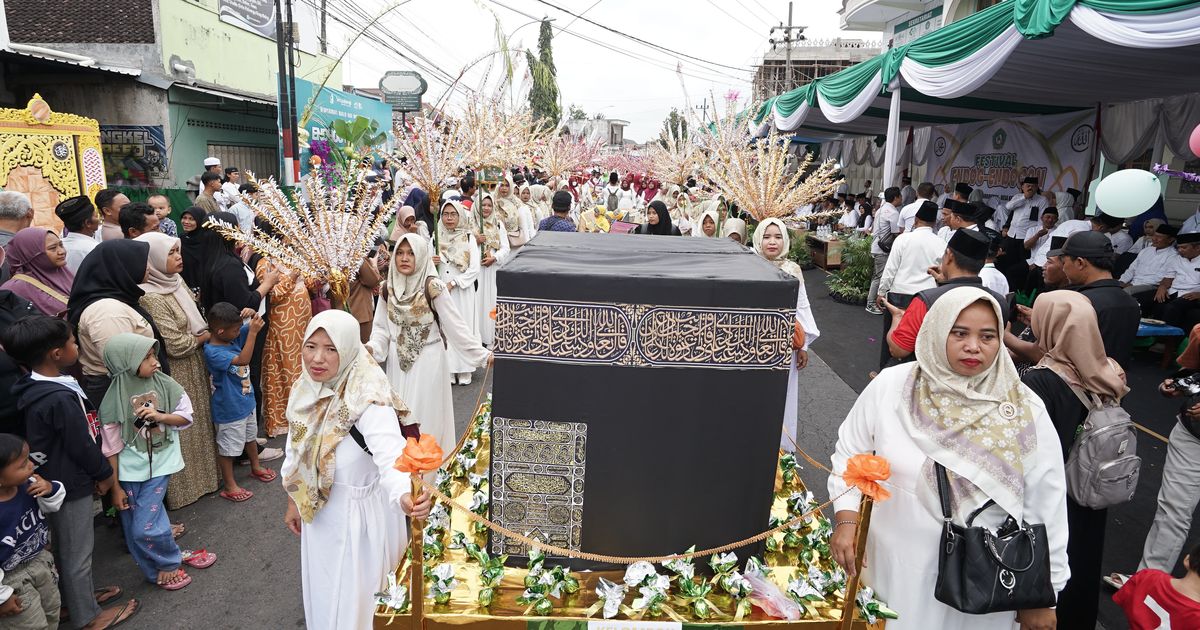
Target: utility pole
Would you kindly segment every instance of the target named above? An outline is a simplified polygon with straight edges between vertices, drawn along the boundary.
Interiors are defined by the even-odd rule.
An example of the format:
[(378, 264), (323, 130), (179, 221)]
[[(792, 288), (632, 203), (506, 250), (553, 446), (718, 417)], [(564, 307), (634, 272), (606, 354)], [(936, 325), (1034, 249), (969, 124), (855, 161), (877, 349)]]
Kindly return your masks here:
[[(782, 85), (777, 94), (783, 93), (790, 90), (794, 87), (792, 68), (792, 42), (805, 40), (803, 32), (807, 27), (793, 25), (793, 3), (789, 1), (788, 10), (788, 21), (785, 27), (781, 21), (779, 26), (770, 28), (771, 37), (769, 41), (773, 49), (776, 42), (773, 36), (777, 30), (783, 33), (782, 43), (785, 47), (785, 77)], [(797, 35), (793, 37), (793, 31), (798, 31)]]
[(296, 157), (292, 152), (294, 127), (289, 124), (291, 111), (289, 83), (287, 76), (287, 61), (285, 48), (286, 42), (284, 31), (282, 4), (283, 0), (275, 0), (276, 37), (278, 68), (278, 93), (277, 104), (278, 120), (281, 132), (282, 156), (280, 179), (287, 185), (293, 185), (295, 181), (293, 174), (293, 167)]
[(320, 51), (323, 55), (327, 53), (327, 33), (326, 29), (327, 17), (327, 0), (321, 0), (320, 5)]
[(707, 98), (705, 98), (702, 104), (703, 105), (695, 106), (695, 109), (698, 109), (702, 111), (702, 117), (704, 122), (707, 123), (708, 121), (708, 111), (709, 107)]
[(297, 111), (295, 77), (295, 23), (293, 17), (293, 0), (286, 0), (286, 13), (288, 25), (287, 34), (288, 74), (289, 108), (289, 130), (291, 134), (291, 153), (293, 157), (293, 176), (295, 181), (299, 181), (300, 166), (299, 161), (300, 157), (297, 121)]

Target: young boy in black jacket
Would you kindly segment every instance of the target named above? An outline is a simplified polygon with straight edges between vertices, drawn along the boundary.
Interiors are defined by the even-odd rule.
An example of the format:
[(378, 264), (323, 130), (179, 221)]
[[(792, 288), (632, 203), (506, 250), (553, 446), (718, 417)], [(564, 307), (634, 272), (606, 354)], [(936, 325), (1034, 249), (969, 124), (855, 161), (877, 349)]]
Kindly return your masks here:
[(72, 627), (106, 627), (117, 618), (131, 616), (139, 607), (135, 599), (120, 609), (101, 610), (99, 604), (120, 596), (121, 590), (115, 586), (94, 590), (91, 566), (94, 541), (93, 524), (93, 495), (108, 492), (115, 480), (114, 470), (101, 450), (96, 406), (88, 400), (78, 382), (63, 371), (77, 362), (79, 353), (73, 333), (65, 321), (39, 315), (18, 320), (0, 331), (0, 341), (8, 355), (31, 371), (12, 388), (18, 409), (23, 414), (30, 456), (43, 477), (60, 481), (66, 489), (66, 498), (59, 512), (48, 515), (63, 602), (69, 614)]

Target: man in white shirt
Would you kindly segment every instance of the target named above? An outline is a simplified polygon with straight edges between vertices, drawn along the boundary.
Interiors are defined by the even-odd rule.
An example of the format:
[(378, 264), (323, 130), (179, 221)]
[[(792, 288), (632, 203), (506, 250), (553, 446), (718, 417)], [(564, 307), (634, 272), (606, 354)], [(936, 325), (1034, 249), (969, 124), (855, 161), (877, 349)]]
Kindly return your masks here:
[[(877, 306), (883, 307), (884, 301), (905, 310), (917, 292), (937, 286), (935, 279), (929, 273), (930, 268), (939, 264), (946, 249), (946, 243), (931, 230), (937, 217), (938, 207), (931, 201), (924, 199), (914, 218), (913, 229), (897, 236), (890, 251), (875, 297)], [(890, 310), (883, 308), (884, 324), (881, 348), (880, 369), (892, 358), (886, 339), (887, 332), (892, 328), (892, 319)], [(928, 190), (932, 193), (931, 183)]]
[(984, 266), (980, 271), (979, 276), (985, 288), (989, 289), (1000, 295), (1006, 295), (1009, 291), (1009, 284), (1007, 278), (996, 268), (995, 261), (998, 255), (1002, 240), (998, 232), (990, 231), (988, 234), (990, 241), (986, 260)]
[(1180, 233), (1176, 240), (1178, 254), (1159, 285), (1154, 298), (1155, 302), (1159, 303), (1158, 314), (1167, 324), (1181, 328), (1185, 333), (1191, 330), (1194, 325), (1200, 322), (1200, 233)]
[(1037, 177), (1026, 177), (1021, 184), (1021, 193), (1002, 206), (998, 208), (994, 220), (1006, 237), (1002, 247), (1005, 253), (998, 262), (999, 268), (1006, 273), (1013, 291), (1024, 291), (1029, 267), (1025, 262), (1028, 256), (1023, 240), (1029, 229), (1038, 225), (1041, 217), (1041, 209), (1048, 205), (1045, 198), (1038, 193), (1039, 182)]
[(1133, 240), (1128, 231), (1124, 229), (1124, 219), (1103, 214), (1099, 214), (1092, 221), (1099, 220), (1104, 232), (1107, 234), (1113, 245), (1115, 254), (1119, 257), (1129, 251), (1133, 244)]
[[(894, 205), (900, 201), (900, 191), (898, 187), (890, 187), (885, 190), (882, 195), (884, 201), (880, 208), (875, 214), (873, 229), (873, 239), (871, 247), (871, 253), (874, 260), (874, 273), (868, 296), (873, 297), (877, 295), (880, 282), (895, 238), (900, 233), (899, 212)], [(871, 314), (880, 315), (884, 312), (873, 300), (869, 300), (866, 310)]]
[(906, 205), (900, 209), (899, 218), (902, 230), (905, 232), (911, 231), (913, 227), (914, 218), (918, 210), (925, 201), (931, 201), (935, 194), (935, 189), (932, 183), (928, 182), (924, 182), (919, 185), (916, 191), (917, 196), (916, 200)]
[(1179, 234), (1200, 232), (1200, 207), (1198, 207), (1195, 213), (1194, 213), (1182, 224)]
[(938, 231), (938, 236), (948, 243), (955, 231), (962, 229), (979, 230), (976, 218), (978, 210), (974, 205), (954, 199), (947, 199), (941, 213), (942, 221), (945, 225)]
[(1040, 274), (1046, 263), (1047, 254), (1050, 248), (1050, 239), (1059, 215), (1056, 208), (1051, 207), (1043, 210), (1040, 225), (1029, 227), (1026, 233), (1020, 236), (1023, 242), (1024, 249), (1030, 252), (1029, 266), (1038, 268), (1036, 272)]
[(227, 209), (240, 202), (240, 195), (239, 191), (240, 183), (240, 170), (236, 167), (229, 167), (224, 169), (225, 180), (221, 187), (220, 193), (217, 197), (218, 203), (222, 205), (223, 209)]
[(917, 191), (913, 188), (911, 177), (904, 176), (901, 181), (901, 205), (900, 207), (908, 205), (917, 199)]
[(76, 274), (85, 257), (100, 243), (94, 237), (100, 226), (100, 219), (94, 206), (87, 196), (77, 196), (62, 201), (55, 207), (55, 214), (63, 221), (68, 233), (62, 240), (66, 255), (66, 267)]
[(254, 211), (242, 200), (241, 195), (244, 194), (252, 196), (259, 192), (257, 185), (252, 182), (248, 182), (240, 185), (236, 203), (230, 206), (228, 211), (236, 216), (238, 220), (238, 225), (241, 230), (248, 235), (253, 232), (255, 215)]
[(1178, 233), (1178, 228), (1161, 223), (1151, 238), (1152, 246), (1143, 248), (1120, 278), (1121, 286), (1142, 305), (1143, 315), (1147, 315), (1153, 303), (1153, 296), (1158, 286), (1179, 257), (1174, 247), (1175, 237)]

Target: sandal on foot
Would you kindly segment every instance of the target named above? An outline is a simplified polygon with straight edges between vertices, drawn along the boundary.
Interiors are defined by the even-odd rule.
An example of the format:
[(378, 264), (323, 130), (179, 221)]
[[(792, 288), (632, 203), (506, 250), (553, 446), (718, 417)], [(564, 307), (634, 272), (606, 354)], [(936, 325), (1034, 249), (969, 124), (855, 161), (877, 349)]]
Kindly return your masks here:
[(171, 523), (171, 528), (173, 539), (177, 540), (186, 534), (188, 530), (187, 529), (185, 524), (181, 523)]
[(191, 583), (193, 578), (181, 569), (177, 571), (177, 576), (181, 575), (181, 577), (175, 581), (164, 584), (158, 582), (158, 586), (163, 589), (169, 591), (175, 591), (183, 589)]
[(204, 549), (194, 551), (190, 550), (182, 550), (182, 562), (193, 568), (200, 569), (204, 569), (210, 567), (216, 562), (217, 558), (216, 554), (208, 552)]
[(257, 471), (252, 470), (250, 475), (262, 482), (267, 483), (274, 481), (277, 477), (277, 474), (272, 470), (267, 468), (263, 468)]
[(1130, 575), (1115, 572), (1103, 577), (1103, 581), (1108, 585), (1115, 589), (1119, 589), (1123, 587), (1126, 582), (1130, 579)]
[(94, 594), (95, 600), (98, 605), (102, 606), (123, 595), (123, 590), (118, 586), (115, 585), (102, 588), (95, 589)]
[(104, 626), (104, 630), (115, 628), (136, 615), (140, 610), (140, 601), (137, 599), (130, 599), (123, 604), (120, 608), (116, 610), (116, 614), (112, 619), (108, 625)]
[(218, 494), (223, 498), (233, 502), (243, 502), (253, 497), (254, 496), (252, 492), (243, 488), (238, 493), (232, 493), (226, 490), (223, 490)]

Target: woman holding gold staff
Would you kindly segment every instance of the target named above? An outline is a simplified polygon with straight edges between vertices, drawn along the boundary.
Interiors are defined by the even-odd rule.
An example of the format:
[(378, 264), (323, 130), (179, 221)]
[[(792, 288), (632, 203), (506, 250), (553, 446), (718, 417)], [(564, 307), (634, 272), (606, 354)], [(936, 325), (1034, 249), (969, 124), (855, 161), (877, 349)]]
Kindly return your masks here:
[(359, 322), (346, 311), (328, 310), (312, 318), (305, 332), (301, 354), (304, 370), (293, 386), (287, 408), (289, 430), (281, 475), (289, 499), (284, 521), (288, 529), (301, 537), (301, 572), (306, 626), (311, 629), (370, 628), (374, 617), (374, 594), (386, 581), (386, 574), (397, 567), (406, 549), (408, 537), (404, 515), (419, 519), (427, 517), (431, 506), (430, 495), (412, 498), (410, 478), (392, 467), (405, 449), (405, 438), (420, 436), (415, 418), (393, 390), (388, 379), (359, 340)]

